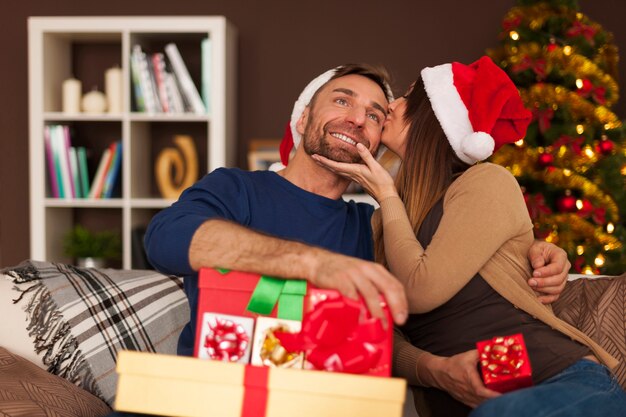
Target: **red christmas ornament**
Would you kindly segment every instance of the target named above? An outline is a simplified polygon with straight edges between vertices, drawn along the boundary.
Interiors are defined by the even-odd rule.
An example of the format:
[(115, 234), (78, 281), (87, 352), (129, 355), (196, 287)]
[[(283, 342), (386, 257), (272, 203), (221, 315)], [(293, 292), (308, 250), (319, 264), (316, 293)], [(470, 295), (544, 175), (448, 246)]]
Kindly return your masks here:
[(548, 52), (552, 52), (556, 50), (558, 47), (559, 46), (551, 42), (546, 48), (546, 49)]
[(538, 157), (538, 162), (541, 167), (545, 168), (553, 165), (554, 160), (554, 156), (552, 154), (548, 153), (540, 153)]
[(576, 197), (572, 196), (570, 191), (567, 190), (565, 195), (557, 200), (557, 207), (560, 212), (567, 212), (571, 213), (577, 211), (576, 202)]
[(609, 155), (614, 149), (614, 143), (610, 140), (606, 139), (602, 139), (598, 144), (598, 148), (600, 152), (604, 155)]
[(515, 17), (508, 19), (503, 20), (502, 25), (504, 31), (509, 32), (509, 31), (517, 28), (521, 22), (522, 19), (521, 16), (515, 16)]

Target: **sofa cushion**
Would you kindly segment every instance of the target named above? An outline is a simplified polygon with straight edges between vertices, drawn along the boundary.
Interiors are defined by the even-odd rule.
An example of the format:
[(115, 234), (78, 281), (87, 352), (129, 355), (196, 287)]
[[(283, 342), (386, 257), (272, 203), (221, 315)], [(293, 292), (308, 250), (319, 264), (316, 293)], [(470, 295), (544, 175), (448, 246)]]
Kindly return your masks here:
[(558, 299), (553, 305), (554, 312), (558, 317), (584, 332), (596, 341), (609, 353), (619, 360), (619, 364), (613, 371), (622, 387), (626, 390), (626, 273), (619, 276), (607, 277), (597, 276), (592, 279), (571, 279)]
[(61, 416), (94, 417), (106, 415), (112, 411), (103, 401), (84, 390), (61, 378), (49, 373), (27, 360), (0, 346), (0, 415), (13, 417), (22, 416), (34, 417)]
[(69, 265), (32, 261), (27, 261), (15, 267), (6, 268), (3, 272), (11, 278), (15, 289), (13, 298), (26, 312), (27, 320), (24, 324), (28, 329), (33, 350), (42, 356), (42, 361), (47, 370), (72, 382), (104, 400), (109, 405), (113, 404), (117, 380), (115, 369), (117, 352), (122, 349), (175, 354), (178, 336), (189, 319), (189, 309), (180, 278), (160, 274), (154, 271), (80, 268)]

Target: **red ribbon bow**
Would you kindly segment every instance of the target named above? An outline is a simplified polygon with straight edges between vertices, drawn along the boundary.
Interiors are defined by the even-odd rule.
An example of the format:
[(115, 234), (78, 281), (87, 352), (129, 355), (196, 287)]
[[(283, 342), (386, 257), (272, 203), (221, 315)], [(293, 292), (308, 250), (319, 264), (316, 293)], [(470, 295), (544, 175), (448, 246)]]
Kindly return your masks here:
[(502, 25), (504, 31), (508, 32), (512, 30), (517, 28), (520, 24), (522, 20), (521, 16), (518, 15), (508, 19), (503, 20)]
[(549, 206), (545, 202), (545, 197), (541, 194), (535, 194), (533, 195), (524, 193), (524, 198), (530, 217), (534, 220), (542, 214), (551, 214), (551, 210)]
[(541, 133), (545, 133), (549, 129), (551, 125), (551, 121), (554, 116), (554, 110), (551, 108), (547, 108), (541, 109), (535, 108), (532, 113), (533, 113), (533, 120), (537, 120)]
[(575, 21), (570, 29), (567, 29), (566, 36), (571, 37), (582, 36), (593, 46), (595, 42), (593, 38), (597, 32), (595, 28), (589, 25), (584, 24), (579, 21)]
[(582, 206), (577, 213), (580, 217), (585, 218), (590, 217), (595, 223), (600, 225), (604, 225), (606, 220), (606, 209), (603, 207), (594, 207), (589, 200), (582, 200)]
[(594, 101), (603, 106), (606, 102), (606, 88), (601, 86), (595, 86), (587, 79), (582, 80), (582, 87), (577, 90), (577, 93), (581, 96), (585, 98), (591, 97)]
[(208, 320), (209, 330), (203, 345), (211, 359), (236, 362), (244, 355), (250, 339), (243, 326), (234, 322), (234, 321), (218, 317), (214, 317)]
[(375, 367), (381, 357), (381, 350), (376, 348), (376, 343), (383, 341), (386, 335), (380, 320), (372, 318), (368, 312), (363, 319), (362, 304), (357, 301), (345, 298), (337, 294), (326, 298), (316, 303), (313, 310), (304, 316), (301, 332), (296, 334), (276, 332), (275, 336), (280, 340), (283, 347), (289, 351), (305, 351), (307, 361), (313, 365), (316, 369), (357, 374), (362, 374)]
[(511, 70), (516, 73), (524, 71), (530, 68), (537, 76), (538, 81), (545, 79), (546, 75), (546, 60), (541, 58), (537, 59), (532, 59), (529, 55), (525, 55), (520, 62), (512, 66)]
[(557, 151), (559, 147), (564, 146), (569, 147), (571, 151), (578, 155), (582, 150), (582, 145), (584, 141), (583, 137), (574, 138), (566, 135), (561, 135), (553, 144), (553, 148)]

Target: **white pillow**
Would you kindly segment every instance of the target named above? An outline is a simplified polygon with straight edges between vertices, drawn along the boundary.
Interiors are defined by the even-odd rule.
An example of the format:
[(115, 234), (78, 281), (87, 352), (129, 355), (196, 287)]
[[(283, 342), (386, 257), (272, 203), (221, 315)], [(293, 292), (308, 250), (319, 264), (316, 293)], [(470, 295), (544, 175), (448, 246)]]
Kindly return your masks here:
[(0, 275), (0, 345), (12, 353), (19, 355), (40, 367), (46, 369), (42, 359), (44, 352), (38, 355), (34, 350), (33, 343), (27, 331), (27, 317), (26, 313), (19, 304), (14, 304), (12, 301), (20, 296), (20, 292), (13, 289), (12, 278), (6, 275)]

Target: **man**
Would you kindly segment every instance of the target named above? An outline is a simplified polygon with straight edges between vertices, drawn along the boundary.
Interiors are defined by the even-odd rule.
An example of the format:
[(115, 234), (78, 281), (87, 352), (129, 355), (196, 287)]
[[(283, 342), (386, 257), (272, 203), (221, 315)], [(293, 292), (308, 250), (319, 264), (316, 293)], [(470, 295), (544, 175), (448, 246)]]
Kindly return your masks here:
[[(218, 267), (248, 271), (286, 278), (302, 278), (319, 287), (336, 289), (348, 297), (362, 296), (374, 316), (382, 317), (379, 296), (384, 294), (396, 324), (401, 324), (406, 320), (408, 308), (403, 288), (383, 267), (370, 261), (373, 257), (370, 220), (373, 209), (370, 205), (342, 202), (341, 196), (350, 182), (318, 165), (311, 157), (314, 152), (344, 162), (359, 160), (355, 143), (362, 143), (373, 153), (377, 150), (390, 96), (386, 74), (378, 69), (363, 65), (347, 65), (325, 73), (321, 80), (314, 80), (296, 105), (305, 105), (302, 110), (294, 109), (292, 124), (294, 139), (302, 137), (303, 146), (299, 146), (288, 166), (277, 173), (267, 171), (247, 172), (236, 169), (219, 169), (206, 176), (182, 194), (179, 201), (155, 216), (147, 231), (146, 248), (150, 262), (161, 271), (185, 276), (184, 284), (191, 308), (191, 318), (179, 341), (179, 354), (190, 355), (193, 350), (197, 302), (197, 270), (202, 267)], [(536, 270), (535, 287), (548, 286), (548, 298), (557, 296), (564, 283), (568, 265), (564, 253), (554, 246), (545, 244), (534, 247), (529, 255)], [(444, 380), (440, 389), (456, 389)], [(432, 372), (441, 372), (442, 367), (433, 366)], [(463, 370), (470, 368), (469, 361), (465, 361)], [(462, 385), (462, 376), (453, 380)], [(550, 265), (544, 266), (547, 260), (553, 261)]]

